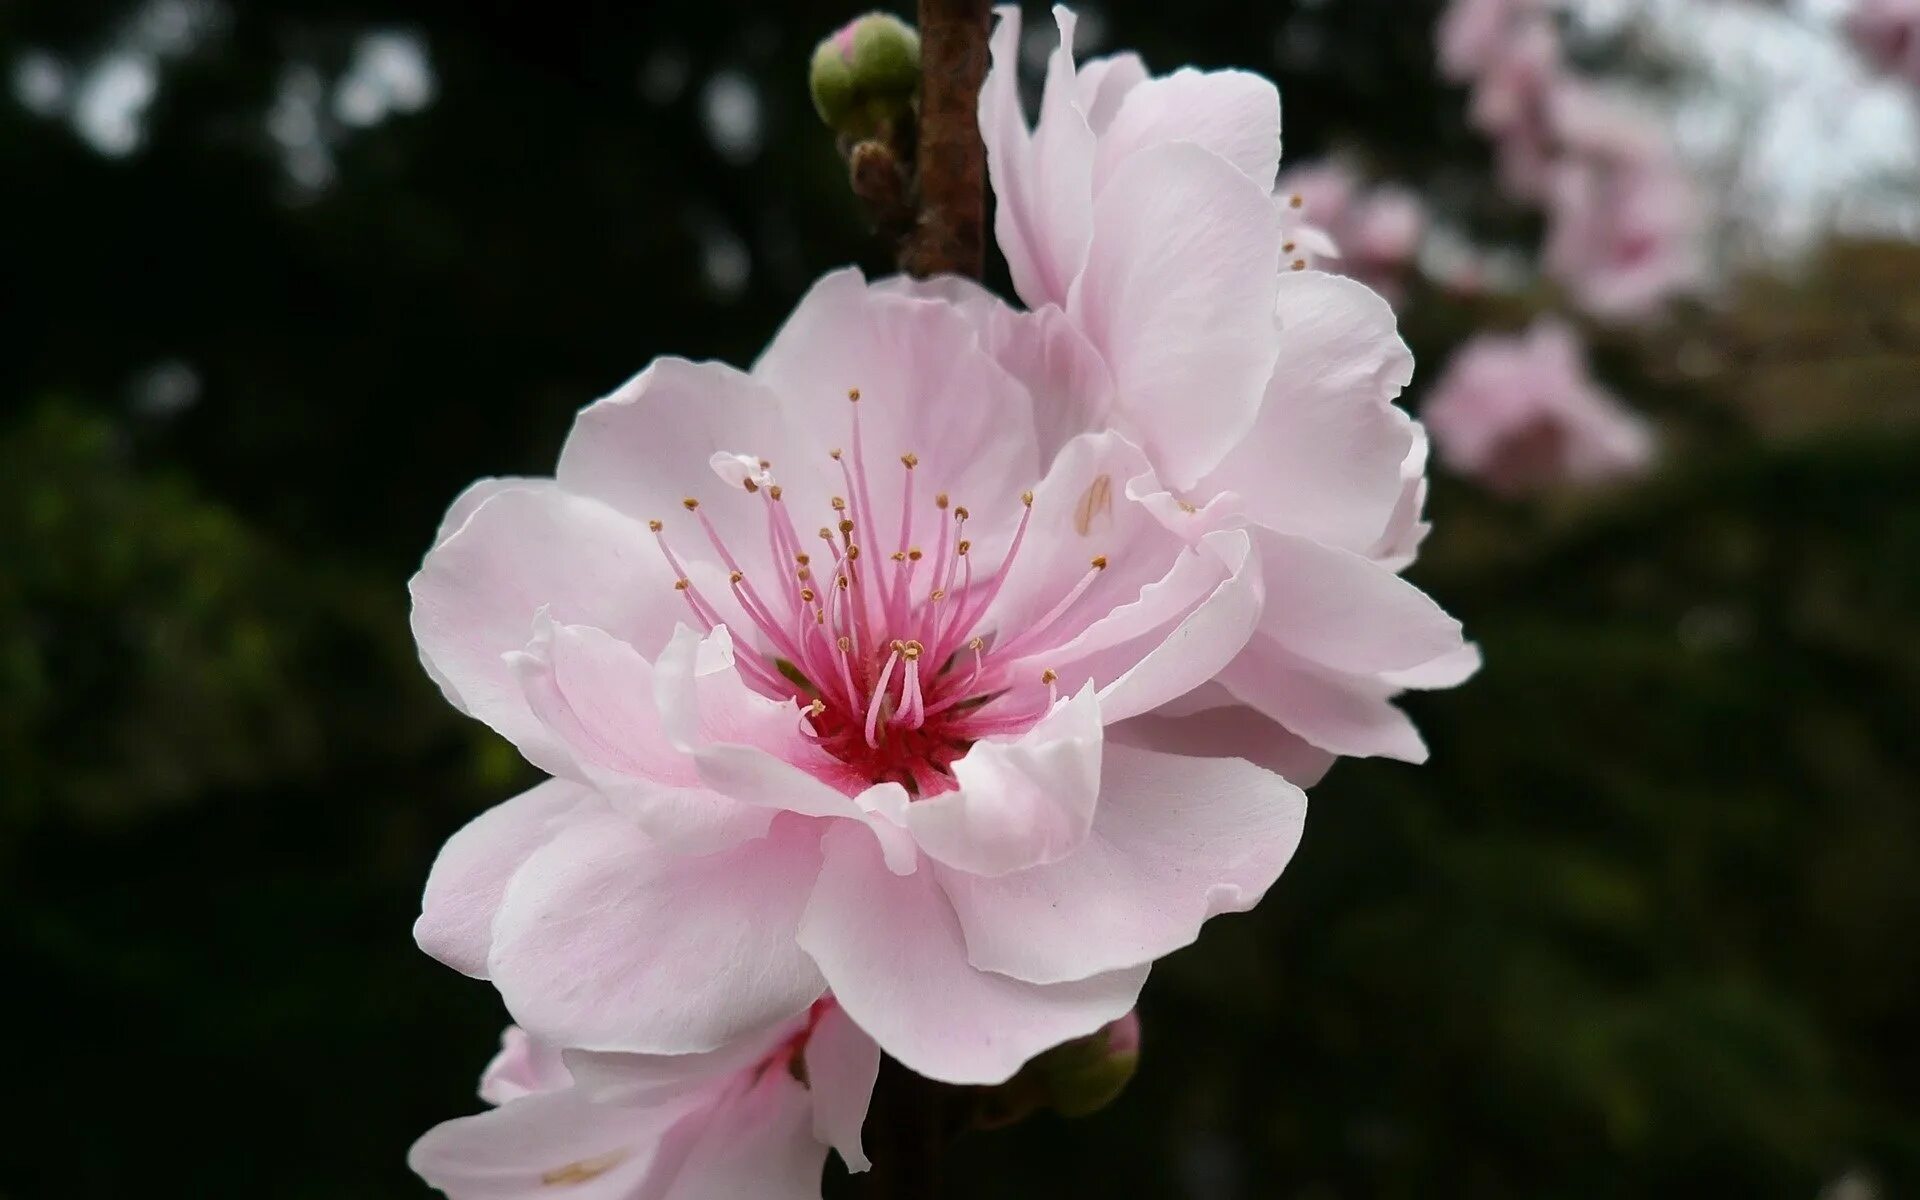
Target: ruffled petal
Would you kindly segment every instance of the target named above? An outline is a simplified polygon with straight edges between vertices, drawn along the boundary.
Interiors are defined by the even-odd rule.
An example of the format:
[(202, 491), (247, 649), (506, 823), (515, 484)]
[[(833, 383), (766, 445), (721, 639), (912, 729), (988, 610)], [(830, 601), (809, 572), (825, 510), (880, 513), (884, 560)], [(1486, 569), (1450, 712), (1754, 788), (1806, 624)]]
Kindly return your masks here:
[(861, 1132), (868, 1110), (880, 1063), (880, 1048), (836, 1003), (825, 1006), (809, 1034), (803, 1054), (806, 1077), (812, 1100), (814, 1136), (818, 1141), (835, 1149), (851, 1172), (863, 1172), (872, 1166), (862, 1149)]
[(503, 656), (525, 648), (542, 609), (555, 622), (589, 624), (646, 650), (663, 644), (677, 622), (670, 576), (645, 527), (600, 502), (553, 488), (509, 488), (487, 497), (446, 541), (435, 547), (409, 585), (413, 600), (411, 624), (423, 661), (455, 707), (482, 720), (515, 744), (531, 762), (552, 774), (580, 774), (564, 743), (530, 710), (521, 684)]
[(1237, 70), (1203, 71), (1185, 67), (1169, 75), (1140, 81), (1130, 88), (1100, 136), (1095, 160), (1094, 183), (1096, 194), (1128, 157), (1145, 150), (1177, 141), (1197, 144), (1224, 159), (1270, 194), (1275, 186), (1281, 154), (1281, 106), (1278, 90), (1270, 80), (1250, 72)]
[(1066, 309), (1108, 361), (1116, 387), (1116, 411), (1147, 452), (1166, 485), (1189, 488), (1246, 435), (1258, 415), (1261, 396), (1274, 364), (1272, 313), (1280, 256), (1279, 220), (1266, 190), (1218, 156), (1190, 143), (1174, 143), (1135, 153), (1120, 164), (1097, 198), (1086, 268), (1074, 285)]
[(1397, 334), (1393, 310), (1378, 295), (1352, 280), (1316, 272), (1287, 272), (1279, 281), (1277, 359), (1257, 421), (1249, 433), (1202, 482), (1199, 492), (1235, 491), (1250, 520), (1361, 553), (1371, 550), (1387, 528), (1403, 493), (1402, 468), (1414, 446), (1412, 424), (1391, 403), (1412, 376), (1413, 358)]
[(1131, 1009), (1149, 971), (1143, 966), (1066, 984), (1039, 986), (977, 969), (967, 962), (964, 938), (951, 904), (928, 868), (903, 877), (888, 870), (870, 839), (844, 826), (829, 833), (823, 843), (826, 863), (801, 929), (801, 941), (831, 982), (835, 997), (884, 1050), (910, 1068), (935, 1080), (957, 1083), (998, 1083), (1043, 1049), (1092, 1032)]
[(623, 816), (574, 824), (529, 858), (513, 878), (495, 923), (490, 973), (515, 1020), (537, 1036), (581, 1049), (656, 1054), (705, 1052), (802, 1013), (825, 989), (820, 974), (794, 941), (798, 923), (820, 865), (816, 826), (787, 817), (767, 837), (699, 858), (668, 853), (653, 845)]
[(978, 741), (952, 766), (957, 789), (921, 799), (905, 807), (904, 821), (920, 848), (935, 860), (967, 872), (994, 876), (1069, 856), (1087, 834), (1101, 786), (1101, 711), (1091, 687), (1057, 706), (1029, 730), (1012, 738)]
[(1220, 913), (1248, 911), (1258, 902), (1297, 849), (1305, 820), (1306, 796), (1280, 776), (1238, 759), (1189, 758), (1114, 745), (1092, 833), (1079, 850), (1057, 863), (988, 879), (945, 870), (937, 872), (962, 925), (972, 965), (1036, 983), (1053, 984), (1145, 964), (1193, 942), (1205, 920)]
[(482, 813), (453, 835), (441, 848), (430, 871), (413, 935), (427, 954), (471, 977), (486, 978), (492, 924), (512, 874), (572, 817), (604, 810), (590, 789), (570, 781), (549, 780)]

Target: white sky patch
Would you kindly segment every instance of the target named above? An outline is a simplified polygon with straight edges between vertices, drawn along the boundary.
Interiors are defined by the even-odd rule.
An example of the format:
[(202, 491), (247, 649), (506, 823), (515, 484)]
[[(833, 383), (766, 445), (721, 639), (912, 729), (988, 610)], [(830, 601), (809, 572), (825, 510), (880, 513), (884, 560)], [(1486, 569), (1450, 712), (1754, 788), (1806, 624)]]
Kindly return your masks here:
[(1682, 78), (1661, 100), (1681, 152), (1696, 172), (1716, 219), (1716, 257), (1726, 264), (1790, 260), (1807, 252), (1835, 229), (1858, 235), (1913, 236), (1920, 223), (1920, 118), (1913, 93), (1899, 81), (1878, 78), (1855, 54), (1838, 25), (1851, 0), (1793, 0), (1779, 9), (1737, 0), (1569, 0), (1566, 7), (1583, 33), (1641, 38), (1666, 60), (1680, 66)]

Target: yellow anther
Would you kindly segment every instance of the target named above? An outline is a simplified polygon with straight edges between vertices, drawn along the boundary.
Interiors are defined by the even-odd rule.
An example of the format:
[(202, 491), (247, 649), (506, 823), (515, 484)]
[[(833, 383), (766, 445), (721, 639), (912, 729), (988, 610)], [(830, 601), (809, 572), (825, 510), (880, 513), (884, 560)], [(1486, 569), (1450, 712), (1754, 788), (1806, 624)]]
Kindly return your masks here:
[(903, 657), (909, 661), (916, 661), (923, 652), (923, 644), (916, 640), (907, 640), (902, 648)]
[(757, 482), (751, 478), (747, 478), (743, 480), (743, 485), (746, 491), (751, 494), (759, 492), (759, 486)]
[(856, 544), (851, 544), (847, 547), (846, 558), (850, 561), (857, 561), (860, 556), (860, 547)]
[(890, 649), (895, 652), (900, 652), (903, 648), (904, 644), (900, 639), (895, 639), (890, 642)]
[(674, 586), (677, 590), (686, 591), (690, 586), (690, 580), (684, 577), (675, 581)]
[(1283, 253), (1292, 254), (1296, 248), (1296, 242), (1289, 241), (1283, 244)]
[(662, 531), (663, 527), (663, 523), (657, 519), (647, 521), (650, 532), (658, 533)]
[(943, 510), (949, 508), (949, 498), (948, 494), (943, 492), (936, 495), (935, 502), (937, 508)]
[(842, 590), (846, 590), (849, 586), (847, 577), (844, 575), (836, 577), (836, 586)]
[(1307, 267), (1307, 262), (1303, 259), (1296, 258), (1291, 264), (1291, 270), (1296, 271), (1304, 271)]
[(944, 589), (935, 589), (929, 595), (929, 600), (933, 602), (939, 602), (945, 599), (946, 593)]
[(758, 460), (759, 467), (763, 470), (768, 470), (772, 467), (770, 461), (763, 458)]
[(1108, 563), (1107, 555), (1095, 556), (1091, 561), (1092, 567), (1099, 570), (1107, 569)]
[(743, 580), (744, 576), (741, 571), (736, 570), (729, 573), (729, 580), (731, 584), (738, 584)]
[(921, 561), (924, 556), (921, 550), (916, 547), (910, 547), (907, 553), (907, 558), (915, 562)]
[(826, 527), (821, 527), (818, 531), (818, 536), (822, 539), (831, 542), (833, 538), (832, 532)]
[(699, 506), (699, 501), (691, 497), (687, 497), (682, 499), (682, 504), (685, 509), (689, 511), (697, 510)]
[(963, 556), (968, 554), (972, 544), (970, 540), (963, 539), (958, 544), (956, 548), (957, 554)]
[(830, 505), (833, 510), (837, 512), (844, 512), (847, 507), (847, 503), (844, 498), (837, 496), (833, 496), (830, 501)]
[(783, 491), (780, 485), (775, 484), (769, 487), (769, 493), (771, 500), (778, 501), (782, 500)]
[(970, 518), (970, 511), (964, 506), (959, 506), (954, 509), (955, 518), (959, 521), (964, 521)]
[(917, 455), (911, 452), (907, 452), (901, 456), (901, 461), (906, 468), (910, 470), (916, 467), (919, 461)]
[(984, 638), (980, 636), (974, 636), (967, 644), (969, 649), (976, 651), (983, 649), (984, 645)]
[(839, 448), (832, 448), (829, 452), (831, 458), (837, 462), (842, 458), (843, 451)]
[(1050, 667), (1042, 672), (1041, 681), (1044, 684), (1050, 685), (1056, 682), (1058, 678), (1057, 672)]
[(859, 388), (850, 388), (847, 394), (849, 401), (854, 402), (858, 402), (861, 398), (861, 394)]
[(1030, 508), (1033, 502), (1033, 493), (1030, 491), (1024, 491), (1021, 496), (1023, 506)]
[(850, 534), (854, 529), (854, 522), (849, 519), (842, 519), (839, 523), (839, 531), (843, 534)]
[(850, 652), (852, 646), (852, 642), (849, 636), (843, 635), (837, 638), (836, 644), (839, 650), (843, 652)]
[(816, 597), (815, 592), (810, 588), (803, 588), (800, 593), (803, 602), (812, 603)]
[(906, 556), (904, 552), (895, 551), (890, 556), (891, 560), (895, 562), (902, 562), (906, 560)]
[(795, 555), (796, 562), (803, 567), (810, 564), (810, 556), (804, 552), (800, 552)]
[(803, 582), (810, 579), (810, 569), (802, 567), (796, 573), (796, 578)]
[(1288, 203), (1291, 208), (1298, 209), (1302, 207), (1304, 203), (1304, 199), (1302, 195), (1295, 193), (1289, 197)]
[(806, 711), (809, 716), (813, 717), (817, 717), (823, 714), (826, 710), (826, 706), (822, 700), (816, 699), (808, 705)]

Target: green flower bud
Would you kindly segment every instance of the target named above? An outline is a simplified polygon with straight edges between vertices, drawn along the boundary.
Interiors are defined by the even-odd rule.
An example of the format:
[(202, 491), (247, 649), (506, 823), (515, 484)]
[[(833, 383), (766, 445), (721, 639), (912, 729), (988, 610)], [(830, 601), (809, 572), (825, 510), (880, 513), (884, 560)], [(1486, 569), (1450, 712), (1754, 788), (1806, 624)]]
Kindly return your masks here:
[(873, 13), (857, 18), (820, 43), (813, 56), (810, 72), (810, 87), (815, 107), (824, 122), (838, 134), (855, 141), (879, 136), (911, 115), (920, 82), (920, 46), (918, 34), (911, 26), (889, 14)]

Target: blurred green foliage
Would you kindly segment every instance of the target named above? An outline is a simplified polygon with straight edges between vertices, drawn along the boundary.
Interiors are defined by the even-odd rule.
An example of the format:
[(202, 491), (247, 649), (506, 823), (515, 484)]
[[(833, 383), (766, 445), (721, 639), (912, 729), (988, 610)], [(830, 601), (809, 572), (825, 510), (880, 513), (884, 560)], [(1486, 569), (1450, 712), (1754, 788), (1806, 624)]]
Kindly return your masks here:
[[(401, 1159), (419, 1130), (464, 1110), (502, 1018), (489, 991), (419, 956), (407, 933), (431, 854), (464, 819), (532, 778), (510, 750), (448, 708), (414, 663), (402, 589), (446, 501), (472, 476), (548, 468), (571, 410), (662, 351), (747, 359), (817, 270), (872, 254), (804, 93), (807, 50), (853, 10), (824, 2), (436, 9), (302, 2), (230, 8), (223, 32), (167, 67), (140, 152), (106, 159), (59, 122), (0, 101), (0, 171), (23, 181), (0, 241), (18, 307), (0, 374), (0, 950), (16, 1005), (11, 1062), (23, 1101), (0, 1151), (0, 1196), (397, 1197), (423, 1194)], [(1662, 422), (1668, 460), (1643, 488), (1509, 508), (1442, 481), (1419, 579), (1467, 622), (1489, 665), (1466, 689), (1415, 699), (1431, 764), (1344, 763), (1318, 788), (1303, 852), (1257, 914), (1220, 921), (1149, 985), (1140, 1076), (1114, 1106), (1083, 1122), (1046, 1118), (963, 1142), (950, 1161), (962, 1197), (1807, 1197), (1852, 1170), (1899, 1196), (1920, 1191), (1920, 819), (1914, 713), (1920, 690), (1920, 253), (1842, 246), (1805, 276), (1747, 282), (1724, 303), (1633, 334), (1595, 331), (1607, 381)], [(1236, 63), (1275, 72), (1287, 93), (1290, 154), (1350, 142), (1383, 168), (1457, 197), (1485, 157), (1426, 68), (1431, 3), (1161, 6), (1104, 4), (1110, 38), (1168, 62)], [(292, 186), (261, 121), (290, 63), (338, 73), (361, 30), (398, 23), (421, 33), (440, 94), (423, 114), (339, 135), (331, 186)], [(80, 63), (114, 44), (127, 4), (32, 4), (0, 25), (0, 59), (41, 47)], [(1406, 325), (1426, 376), (1470, 329), (1525, 320), (1527, 306), (1416, 297)], [(759, 87), (758, 149), (730, 159), (701, 130), (716, 71)], [(201, 394), (183, 413), (156, 413), (128, 391), (159, 358), (192, 364)], [(702, 267), (717, 230), (740, 246), (752, 273), (737, 292)]]

